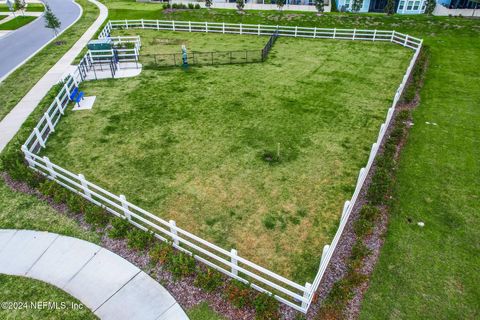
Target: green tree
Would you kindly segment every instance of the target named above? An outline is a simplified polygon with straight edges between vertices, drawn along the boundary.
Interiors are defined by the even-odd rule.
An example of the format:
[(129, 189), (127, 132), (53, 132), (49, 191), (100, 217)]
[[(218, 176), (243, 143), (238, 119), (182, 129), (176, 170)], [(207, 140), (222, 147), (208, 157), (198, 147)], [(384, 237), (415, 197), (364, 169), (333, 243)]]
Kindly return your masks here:
[(23, 17), (24, 15), (24, 10), (26, 6), (25, 1), (23, 0), (15, 0), (14, 3), (14, 7), (15, 11), (21, 10)]
[(387, 0), (386, 6), (385, 6), (384, 10), (387, 15), (393, 15), (395, 12), (395, 0)]
[(205, 0), (205, 5), (209, 10), (211, 8), (212, 4), (212, 0)]
[(60, 20), (56, 17), (56, 16), (51, 10), (48, 4), (45, 7), (45, 12), (44, 16), (45, 22), (45, 27), (52, 29), (55, 35), (55, 37), (58, 33), (58, 29), (60, 28), (61, 24)]
[(434, 0), (428, 0), (426, 1), (425, 14), (430, 15), (432, 14), (436, 6), (436, 1)]
[(363, 0), (353, 0), (352, 7), (352, 11), (355, 12), (359, 12), (361, 9), (363, 5)]
[(324, 11), (324, 0), (314, 0), (314, 3), (316, 8), (318, 12), (319, 13), (323, 13)]
[(281, 9), (283, 8), (285, 4), (285, 0), (277, 0), (277, 1), (276, 3), (278, 8)]
[(236, 6), (239, 11), (243, 11), (245, 4), (244, 0), (236, 0)]

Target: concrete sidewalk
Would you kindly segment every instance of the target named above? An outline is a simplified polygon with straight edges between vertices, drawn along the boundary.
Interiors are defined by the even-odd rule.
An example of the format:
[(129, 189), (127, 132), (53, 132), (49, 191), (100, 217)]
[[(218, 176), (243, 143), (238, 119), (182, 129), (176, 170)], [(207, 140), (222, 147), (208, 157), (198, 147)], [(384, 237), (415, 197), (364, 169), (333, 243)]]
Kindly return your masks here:
[(22, 230), (0, 230), (0, 273), (30, 277), (49, 283), (64, 290), (80, 301), (102, 319), (120, 320), (124, 319), (159, 320), (188, 320), (186, 314), (170, 294), (158, 283), (134, 265), (117, 255), (92, 243), (74, 238), (46, 232)]
[(65, 74), (69, 69), (71, 64), (76, 57), (86, 45), (107, 18), (108, 14), (108, 9), (102, 4), (95, 0), (88, 0), (100, 8), (100, 12), (99, 16), (96, 20), (66, 54), (44, 75), (0, 123), (0, 153), (18, 131), (24, 122), (37, 106), (42, 99), (46, 94)]

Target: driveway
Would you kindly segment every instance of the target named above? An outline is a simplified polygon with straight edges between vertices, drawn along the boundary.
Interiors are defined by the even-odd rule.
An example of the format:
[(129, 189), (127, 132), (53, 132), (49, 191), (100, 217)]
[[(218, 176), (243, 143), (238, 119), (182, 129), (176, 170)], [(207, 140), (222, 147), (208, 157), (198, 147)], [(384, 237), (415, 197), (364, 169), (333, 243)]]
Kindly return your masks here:
[[(0, 38), (0, 81), (17, 67), (51, 40), (54, 36), (52, 30), (45, 27), (45, 23), (43, 17), (41, 17), (23, 27)], [(81, 8), (72, 0), (48, 0), (47, 2), (54, 13), (58, 17), (61, 22), (61, 31), (67, 28), (81, 15)]]

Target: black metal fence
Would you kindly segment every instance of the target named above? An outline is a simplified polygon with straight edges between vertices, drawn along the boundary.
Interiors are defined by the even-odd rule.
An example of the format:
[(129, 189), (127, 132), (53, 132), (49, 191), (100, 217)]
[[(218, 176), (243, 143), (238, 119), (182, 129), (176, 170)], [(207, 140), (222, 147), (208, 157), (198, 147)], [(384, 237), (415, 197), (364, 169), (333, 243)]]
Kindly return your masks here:
[[(279, 35), (277, 31), (272, 34), (263, 49), (259, 50), (227, 51), (203, 52), (199, 52), (193, 51), (188, 54), (188, 65), (217, 65), (236, 64), (257, 63), (265, 61), (275, 42)], [(182, 53), (173, 53), (171, 54), (144, 54), (139, 56), (139, 62), (147, 69), (154, 69), (168, 67), (183, 66)]]
[[(228, 51), (206, 52), (195, 52), (193, 51), (188, 54), (188, 65), (215, 65), (236, 64), (255, 63), (263, 61), (263, 51), (257, 50), (253, 50), (251, 51)], [(164, 67), (183, 66), (182, 53), (175, 53), (173, 54), (153, 54), (141, 55), (139, 60), (143, 67), (149, 69), (154, 69)]]
[(278, 30), (277, 30), (270, 36), (269, 40), (266, 44), (262, 50), (262, 61), (265, 61), (275, 42), (279, 36), (278, 34)]

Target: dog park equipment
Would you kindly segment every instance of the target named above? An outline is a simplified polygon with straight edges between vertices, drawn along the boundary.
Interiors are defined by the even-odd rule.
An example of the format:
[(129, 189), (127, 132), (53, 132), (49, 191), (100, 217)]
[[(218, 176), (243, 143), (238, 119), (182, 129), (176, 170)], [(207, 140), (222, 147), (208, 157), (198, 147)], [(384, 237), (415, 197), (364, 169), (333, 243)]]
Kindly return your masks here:
[(72, 92), (71, 92), (69, 97), (70, 101), (71, 101), (77, 104), (78, 107), (80, 107), (80, 101), (83, 100), (84, 92), (79, 91), (78, 87), (75, 87)]
[(182, 45), (182, 62), (184, 67), (187, 67), (188, 65), (188, 59), (187, 50), (185, 45)]
[(112, 42), (110, 38), (106, 38), (102, 39), (92, 40), (88, 42), (87, 47), (90, 50), (111, 50), (112, 48)]

